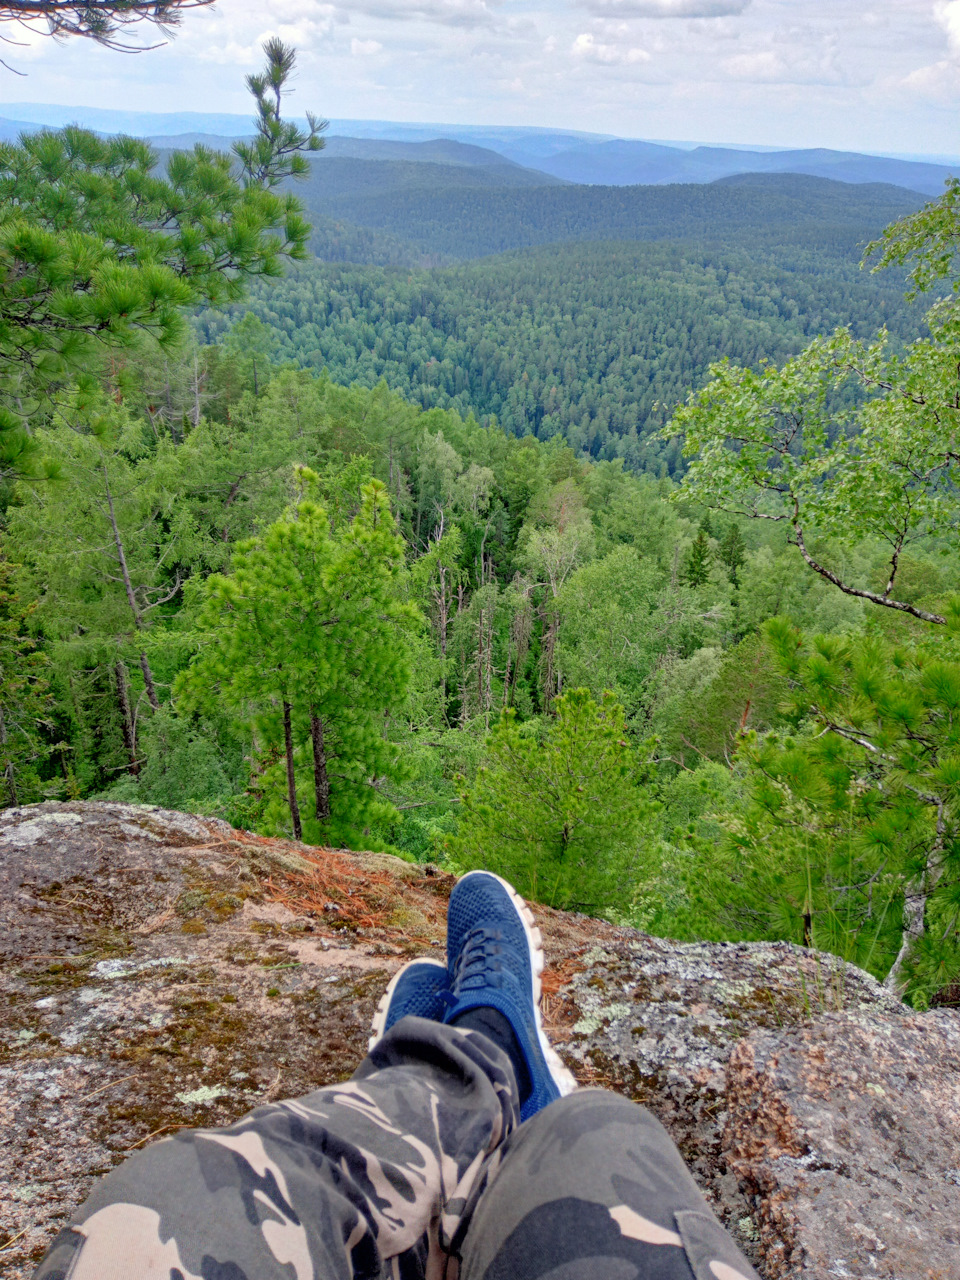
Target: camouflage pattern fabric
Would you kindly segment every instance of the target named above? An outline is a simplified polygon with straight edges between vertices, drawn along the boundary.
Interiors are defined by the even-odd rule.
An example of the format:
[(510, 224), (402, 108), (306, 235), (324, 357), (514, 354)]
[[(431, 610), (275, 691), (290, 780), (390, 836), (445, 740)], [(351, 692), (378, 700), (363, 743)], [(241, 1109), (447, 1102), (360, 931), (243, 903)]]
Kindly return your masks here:
[(258, 1110), (229, 1128), (189, 1131), (147, 1147), (100, 1181), (69, 1227), (57, 1235), (34, 1280), (374, 1280), (574, 1280), (601, 1275), (612, 1280), (757, 1280), (711, 1213), (665, 1131), (648, 1113), (618, 1095), (587, 1089), (553, 1104), (520, 1127), (516, 1082), (507, 1057), (485, 1035), (406, 1017), (382, 1039), (349, 1082)]

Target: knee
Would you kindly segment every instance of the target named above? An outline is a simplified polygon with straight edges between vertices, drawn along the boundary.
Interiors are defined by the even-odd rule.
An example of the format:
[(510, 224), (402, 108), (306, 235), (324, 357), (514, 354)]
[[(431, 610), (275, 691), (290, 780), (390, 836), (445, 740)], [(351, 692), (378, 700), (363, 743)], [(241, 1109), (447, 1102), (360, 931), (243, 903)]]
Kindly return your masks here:
[(522, 1130), (532, 1131), (534, 1127), (574, 1133), (590, 1134), (605, 1130), (626, 1128), (642, 1139), (669, 1140), (663, 1126), (649, 1110), (618, 1093), (597, 1088), (582, 1088), (550, 1104), (522, 1126)]

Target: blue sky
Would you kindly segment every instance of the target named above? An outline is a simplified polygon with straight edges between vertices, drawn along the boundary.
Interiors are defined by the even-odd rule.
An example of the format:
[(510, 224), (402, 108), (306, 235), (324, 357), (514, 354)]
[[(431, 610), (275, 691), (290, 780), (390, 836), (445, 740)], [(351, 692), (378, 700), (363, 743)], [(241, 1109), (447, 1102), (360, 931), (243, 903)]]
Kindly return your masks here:
[(301, 69), (290, 111), (313, 108), (326, 116), (576, 128), (633, 137), (960, 155), (960, 0), (349, 0), (220, 0), (213, 10), (188, 13), (178, 37), (164, 48), (131, 56), (98, 49), (83, 41), (58, 45), (38, 35), (5, 54), (27, 77), (2, 72), (0, 100), (162, 111), (247, 111), (243, 75), (258, 66), (260, 42), (277, 33), (300, 48)]

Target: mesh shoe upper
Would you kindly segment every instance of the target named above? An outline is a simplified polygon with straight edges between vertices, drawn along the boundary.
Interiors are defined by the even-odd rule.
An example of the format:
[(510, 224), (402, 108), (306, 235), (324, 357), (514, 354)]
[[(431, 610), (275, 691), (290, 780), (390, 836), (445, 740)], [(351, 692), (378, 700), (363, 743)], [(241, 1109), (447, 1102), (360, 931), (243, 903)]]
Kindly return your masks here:
[(410, 962), (397, 971), (382, 997), (372, 1023), (372, 1034), (367, 1045), (370, 1050), (388, 1030), (404, 1016), (415, 1016), (441, 1022), (448, 1007), (448, 974), (446, 966), (440, 961), (430, 958), (421, 958)]
[(575, 1082), (550, 1045), (542, 1029), (539, 1010), (540, 976), (543, 966), (542, 939), (527, 905), (506, 882), (489, 872), (477, 871), (463, 877), (452, 892), (448, 915), (448, 967), (451, 973), (449, 1007), (443, 1020), (450, 1023), (469, 1010), (482, 1007), (495, 1008), (508, 1019), (522, 1051), (533, 1087), (520, 1112), (524, 1120), (575, 1087)]

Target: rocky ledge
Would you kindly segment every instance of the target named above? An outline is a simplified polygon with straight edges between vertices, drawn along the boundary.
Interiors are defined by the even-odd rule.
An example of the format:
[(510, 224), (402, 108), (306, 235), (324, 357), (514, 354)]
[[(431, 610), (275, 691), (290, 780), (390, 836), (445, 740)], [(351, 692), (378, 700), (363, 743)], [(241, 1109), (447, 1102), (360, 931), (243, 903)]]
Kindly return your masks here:
[[(407, 957), (441, 948), (451, 877), (385, 856), (316, 849), (239, 832), (217, 821), (135, 806), (77, 802), (0, 812), (0, 1121), (0, 1269), (9, 1280), (26, 1280), (47, 1243), (98, 1175), (151, 1139), (187, 1125), (227, 1123), (267, 1099), (291, 1096), (350, 1075), (364, 1050), (369, 1021), (389, 977)], [(547, 1028), (580, 1081), (618, 1090), (650, 1107), (666, 1124), (709, 1198), (766, 1280), (957, 1280), (960, 1275), (960, 1014), (947, 1009), (918, 1016), (887, 995), (871, 977), (833, 958), (784, 944), (680, 944), (537, 908), (549, 959), (544, 985)]]

